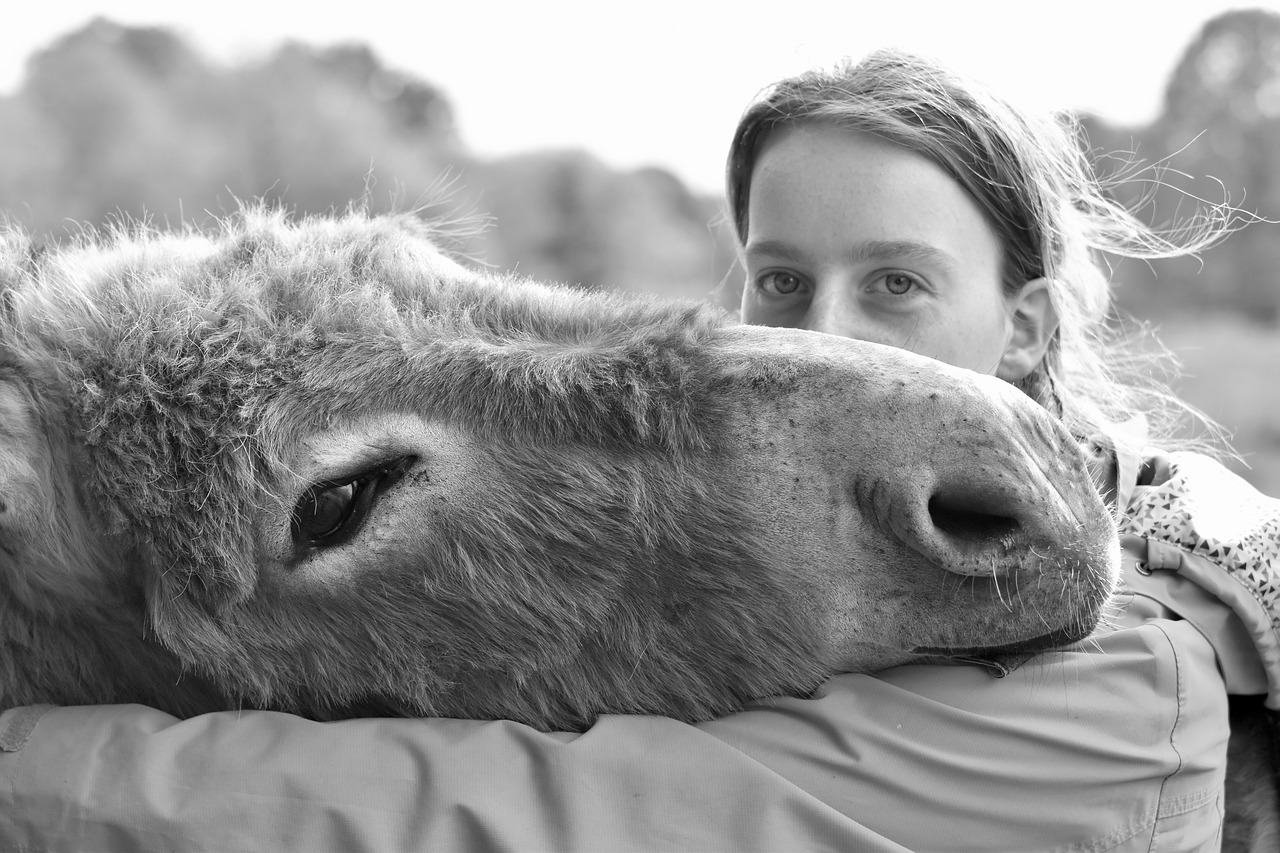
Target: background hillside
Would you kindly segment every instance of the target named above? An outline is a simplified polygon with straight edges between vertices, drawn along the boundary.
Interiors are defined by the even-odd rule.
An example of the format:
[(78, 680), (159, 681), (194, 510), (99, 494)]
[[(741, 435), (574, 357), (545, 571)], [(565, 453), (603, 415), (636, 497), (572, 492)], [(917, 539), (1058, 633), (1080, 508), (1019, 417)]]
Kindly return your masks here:
[(374, 211), (424, 208), (424, 214), (477, 217), (486, 227), (459, 248), (482, 263), (582, 285), (703, 296), (723, 276), (732, 258), (732, 242), (711, 225), (718, 213), (717, 198), (695, 196), (674, 176), (656, 169), (616, 172), (581, 150), (541, 151), (486, 162), (471, 156), (456, 130), (450, 98), (432, 84), (386, 67), (361, 44), (319, 48), (293, 43), (283, 45), (263, 61), (227, 68), (208, 63), (177, 35), (165, 29), (127, 28), (99, 18), (30, 58), (24, 83), (12, 97), (0, 99), (0, 210), (41, 237), (57, 241), (82, 223), (102, 223), (115, 217), (148, 218), (161, 223), (196, 222), (234, 210), (238, 199), (263, 199), (303, 213), (323, 212), (363, 197)]
[[(33, 54), (20, 87), (0, 102), (0, 211), (43, 239), (57, 242), (83, 226), (122, 217), (197, 224), (234, 210), (238, 199), (264, 198), (303, 213), (324, 212), (361, 197), (373, 210), (422, 209), (425, 214), (470, 217), (485, 225), (475, 233), (460, 233), (458, 250), (482, 264), (582, 285), (736, 302), (733, 242), (721, 214), (721, 198), (693, 193), (675, 176), (656, 167), (620, 172), (581, 150), (540, 150), (494, 160), (473, 156), (458, 128), (449, 95), (430, 82), (388, 67), (367, 46), (284, 44), (263, 58), (229, 66), (211, 63), (171, 30), (123, 26), (98, 18)], [(1082, 116), (1099, 171), (1116, 179), (1113, 192), (1154, 225), (1189, 220), (1201, 200), (1230, 202), (1272, 220), (1280, 220), (1280, 14), (1251, 10), (1226, 13), (1207, 23), (1169, 74), (1161, 114), (1144, 126), (1120, 127)], [(1235, 432), (1235, 444), (1253, 467), (1244, 474), (1273, 495), (1280, 492), (1280, 242), (1276, 225), (1254, 224), (1197, 260), (1116, 263), (1120, 303), (1129, 314), (1154, 322), (1188, 367), (1183, 393)]]

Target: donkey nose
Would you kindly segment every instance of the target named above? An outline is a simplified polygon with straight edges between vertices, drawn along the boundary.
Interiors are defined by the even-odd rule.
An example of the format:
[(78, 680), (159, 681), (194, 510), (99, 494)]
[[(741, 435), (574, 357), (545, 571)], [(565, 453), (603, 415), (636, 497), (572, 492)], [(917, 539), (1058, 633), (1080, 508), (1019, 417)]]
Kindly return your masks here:
[(1017, 572), (1034, 574), (1052, 563), (1077, 560), (1084, 556), (1074, 550), (1081, 542), (1083, 524), (1072, 507), (1072, 501), (1055, 487), (1046, 473), (1017, 455), (977, 450), (951, 466), (936, 460), (927, 469), (915, 468), (878, 481), (879, 485), (866, 494), (878, 517), (899, 541), (945, 571), (966, 576), (1001, 577)]
[(1002, 573), (1001, 567), (1009, 566), (1007, 557), (1012, 550), (1027, 544), (1032, 537), (1024, 520), (1028, 518), (1030, 508), (1014, 494), (979, 482), (967, 481), (936, 486), (925, 505), (927, 518), (921, 518), (920, 536), (908, 539), (907, 544), (930, 557), (940, 567), (957, 574), (989, 576)]

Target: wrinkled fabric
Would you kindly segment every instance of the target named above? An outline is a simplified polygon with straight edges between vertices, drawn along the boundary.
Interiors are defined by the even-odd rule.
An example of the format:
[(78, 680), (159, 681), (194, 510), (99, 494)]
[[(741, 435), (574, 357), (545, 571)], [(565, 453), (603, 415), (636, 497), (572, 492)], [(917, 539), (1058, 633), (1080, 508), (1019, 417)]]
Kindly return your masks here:
[[(1227, 731), (1226, 700), (1210, 644), (1190, 623), (1158, 619), (1096, 636), (1076, 648), (1039, 657), (1000, 680), (976, 666), (916, 666), (833, 678), (811, 699), (775, 699), (730, 717), (694, 726), (654, 717), (606, 716), (584, 734), (544, 734), (510, 722), (385, 719), (319, 723), (272, 712), (218, 713), (183, 721), (137, 705), (45, 709), (19, 749), (0, 753), (0, 849), (30, 851), (303, 851), (656, 850), (1059, 851), (1217, 850)], [(1, 732), (22, 712), (0, 715)]]

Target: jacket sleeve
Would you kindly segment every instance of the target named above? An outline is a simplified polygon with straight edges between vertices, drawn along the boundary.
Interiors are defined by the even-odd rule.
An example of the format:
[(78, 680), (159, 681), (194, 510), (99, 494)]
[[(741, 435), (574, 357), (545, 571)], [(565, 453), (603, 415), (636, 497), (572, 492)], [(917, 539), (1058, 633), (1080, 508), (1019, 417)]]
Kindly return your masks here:
[(1121, 541), (1130, 556), (1124, 565), (1126, 585), (1133, 593), (1154, 598), (1197, 626), (1215, 647), (1229, 693), (1267, 695), (1266, 706), (1280, 711), (1280, 501), (1264, 495), (1213, 459), (1194, 453), (1153, 454), (1146, 460), (1146, 484), (1136, 487), (1119, 522)]
[(1208, 643), (1185, 622), (1156, 621), (1039, 658), (999, 680), (976, 666), (916, 665), (872, 675), (838, 675), (808, 699), (773, 699), (726, 718), (692, 726), (664, 718), (606, 716), (582, 734), (542, 733), (510, 722), (368, 719), (321, 724), (275, 712), (225, 712), (181, 720), (139, 705), (14, 709), (0, 716), (0, 851), (288, 851), (699, 850), (1022, 851), (1041, 848), (1130, 849), (1119, 842), (1136, 837), (1144, 850), (1161, 820), (1173, 834), (1200, 833), (1206, 850), (1216, 840), (1226, 733), (1226, 701)]

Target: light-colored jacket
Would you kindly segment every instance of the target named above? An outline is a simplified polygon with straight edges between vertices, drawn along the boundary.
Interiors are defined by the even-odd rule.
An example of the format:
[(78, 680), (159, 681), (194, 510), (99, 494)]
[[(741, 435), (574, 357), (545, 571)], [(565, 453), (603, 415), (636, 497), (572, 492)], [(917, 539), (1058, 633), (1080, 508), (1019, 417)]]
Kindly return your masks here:
[(1125, 583), (1134, 594), (1156, 600), (1199, 628), (1215, 647), (1229, 694), (1267, 694), (1267, 707), (1280, 711), (1280, 501), (1264, 495), (1216, 461), (1194, 453), (1150, 454), (1146, 456), (1133, 492), (1120, 519), (1120, 539), (1132, 561), (1126, 564)]

